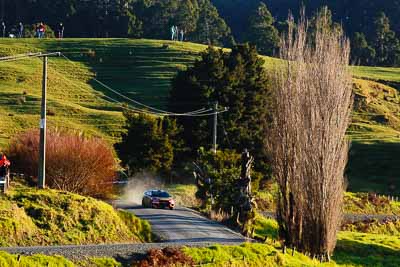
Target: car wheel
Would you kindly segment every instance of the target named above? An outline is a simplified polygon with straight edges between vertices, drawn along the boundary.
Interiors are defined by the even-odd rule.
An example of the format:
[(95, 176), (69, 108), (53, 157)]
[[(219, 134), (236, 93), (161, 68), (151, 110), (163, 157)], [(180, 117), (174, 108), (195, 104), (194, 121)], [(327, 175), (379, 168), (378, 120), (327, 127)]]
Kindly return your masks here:
[(146, 208), (145, 202), (146, 201), (142, 200), (142, 207), (145, 208)]

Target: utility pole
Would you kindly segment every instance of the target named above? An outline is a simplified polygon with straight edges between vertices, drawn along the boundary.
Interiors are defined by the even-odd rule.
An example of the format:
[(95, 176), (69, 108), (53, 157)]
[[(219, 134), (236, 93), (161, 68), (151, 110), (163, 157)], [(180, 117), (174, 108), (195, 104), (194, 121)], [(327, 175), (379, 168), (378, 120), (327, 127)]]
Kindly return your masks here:
[(41, 111), (40, 130), (40, 145), (39, 149), (40, 153), (39, 158), (39, 163), (38, 184), (38, 188), (45, 189), (45, 182), (46, 150), (46, 123), (47, 101), (47, 64), (48, 60), (47, 56), (43, 56), (43, 66), (42, 89)]
[(215, 102), (214, 105), (213, 109), (214, 113), (213, 131), (213, 151), (215, 155), (217, 151), (217, 130), (218, 116), (217, 111), (218, 113), (218, 102)]

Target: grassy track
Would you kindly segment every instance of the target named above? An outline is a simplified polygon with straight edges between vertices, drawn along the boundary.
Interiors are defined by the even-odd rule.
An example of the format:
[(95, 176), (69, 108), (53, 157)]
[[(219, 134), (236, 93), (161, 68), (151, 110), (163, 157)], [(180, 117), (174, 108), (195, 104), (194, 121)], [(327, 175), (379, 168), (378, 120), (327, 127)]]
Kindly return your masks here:
[[(124, 101), (115, 94), (106, 90), (94, 81), (93, 77), (134, 99), (159, 108), (165, 108), (171, 80), (178, 70), (183, 69), (192, 64), (200, 52), (207, 48), (204, 45), (166, 41), (137, 39), (79, 39), (47, 40), (27, 39), (22, 40), (10, 39), (0, 39), (0, 56), (37, 51), (60, 51), (75, 63), (70, 62), (64, 58), (49, 58), (48, 124), (53, 127), (83, 132), (87, 135), (100, 136), (113, 143), (118, 140), (122, 130), (123, 120), (120, 107), (105, 97), (111, 97), (119, 101)], [(397, 90), (381, 82), (397, 87), (400, 83), (400, 68), (352, 67), (355, 77), (364, 78), (354, 80), (354, 90), (356, 94), (356, 105), (353, 115), (353, 122), (348, 132), (349, 137), (353, 142), (349, 172), (349, 183), (351, 191), (377, 191), (383, 193), (400, 194), (400, 169), (399, 147), (400, 141), (400, 96)], [(12, 136), (25, 129), (38, 126), (39, 118), (42, 63), (38, 58), (15, 62), (0, 63), (0, 148), (6, 146)], [(277, 63), (276, 59), (265, 57), (267, 67), (271, 68)]]

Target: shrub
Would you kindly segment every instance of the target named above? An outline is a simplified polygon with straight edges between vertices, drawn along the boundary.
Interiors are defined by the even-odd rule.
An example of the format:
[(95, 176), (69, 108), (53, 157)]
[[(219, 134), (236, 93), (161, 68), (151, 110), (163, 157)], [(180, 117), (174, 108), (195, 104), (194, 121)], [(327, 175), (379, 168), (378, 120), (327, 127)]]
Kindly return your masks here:
[[(99, 139), (92, 138), (90, 139), (83, 136), (71, 133), (55, 131), (48, 131), (47, 135), (46, 158), (46, 185), (52, 188), (96, 197), (106, 197), (112, 190), (112, 183), (115, 177), (117, 165), (113, 156), (113, 152), (107, 143)], [(13, 163), (13, 168), (18, 172), (22, 173), (27, 177), (34, 177), (30, 180), (34, 180), (38, 173), (39, 141), (39, 132), (35, 130), (31, 130), (17, 136), (11, 143), (9, 150), (9, 155)]]
[(381, 221), (374, 219), (367, 219), (363, 221), (357, 222), (351, 222), (343, 224), (341, 227), (342, 230), (345, 231), (359, 232), (375, 234), (380, 234), (398, 236), (400, 235), (400, 220), (393, 220), (388, 218)]
[(143, 260), (137, 265), (141, 267), (162, 266), (194, 266), (194, 262), (192, 258), (184, 253), (181, 249), (167, 247), (161, 250), (159, 249), (151, 249), (148, 253), (146, 259)]
[(53, 109), (48, 109), (47, 112), (47, 116), (55, 116), (56, 114), (55, 110)]
[(247, 181), (242, 179), (241, 159), (241, 155), (232, 150), (227, 150), (219, 151), (215, 154), (211, 151), (206, 151), (200, 148), (198, 160), (196, 162), (196, 171), (197, 175), (196, 184), (198, 189), (195, 196), (201, 201), (201, 209), (208, 213), (210, 218), (219, 221), (235, 228), (239, 228), (244, 235), (248, 235), (254, 218), (253, 208), (255, 203), (253, 202), (251, 186), (247, 187)]

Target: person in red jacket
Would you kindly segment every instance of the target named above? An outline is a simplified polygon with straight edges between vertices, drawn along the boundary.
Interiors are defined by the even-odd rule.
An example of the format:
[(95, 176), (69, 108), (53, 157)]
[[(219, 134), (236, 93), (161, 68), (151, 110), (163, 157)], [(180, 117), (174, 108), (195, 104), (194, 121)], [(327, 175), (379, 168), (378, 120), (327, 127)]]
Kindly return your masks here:
[(0, 152), (0, 168), (3, 167), (8, 167), (12, 164), (10, 162), (7, 158), (3, 152)]
[(38, 26), (37, 29), (38, 38), (41, 39), (45, 37), (45, 35), (46, 29), (44, 24), (43, 23), (42, 21)]
[[(9, 165), (10, 167), (10, 162), (6, 157), (4, 153), (0, 152), (0, 177), (7, 177), (8, 171)], [(6, 187), (8, 187), (9, 183), (6, 178)]]

